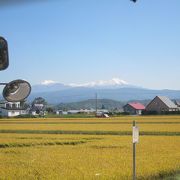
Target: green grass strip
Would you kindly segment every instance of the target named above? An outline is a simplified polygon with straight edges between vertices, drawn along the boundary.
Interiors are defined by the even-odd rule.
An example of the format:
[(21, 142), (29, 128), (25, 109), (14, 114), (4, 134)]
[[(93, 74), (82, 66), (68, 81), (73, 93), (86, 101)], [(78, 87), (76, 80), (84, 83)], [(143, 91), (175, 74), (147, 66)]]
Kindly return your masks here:
[[(80, 131), (62, 130), (0, 130), (0, 133), (8, 133), (25, 134), (76, 134), (93, 135), (132, 135), (132, 131)], [(155, 132), (151, 131), (149, 132), (145, 131), (141, 131), (140, 134), (140, 135), (145, 136), (143, 135), (150, 136), (180, 136), (180, 132)]]
[[(9, 122), (11, 121), (7, 122), (1, 122), (0, 120), (0, 124), (5, 125), (3, 124), (9, 125), (7, 124), (12, 124), (16, 125), (17, 124), (29, 124), (27, 125), (32, 124), (132, 124), (132, 122)], [(180, 120), (179, 122), (136, 122), (139, 124), (180, 124)]]
[(74, 145), (72, 146), (77, 145), (87, 143), (87, 141), (74, 141), (60, 142), (56, 141), (58, 142), (50, 142), (34, 143), (4, 143), (0, 144), (0, 148), (5, 148), (20, 147), (27, 147), (42, 146), (46, 146), (61, 145)]

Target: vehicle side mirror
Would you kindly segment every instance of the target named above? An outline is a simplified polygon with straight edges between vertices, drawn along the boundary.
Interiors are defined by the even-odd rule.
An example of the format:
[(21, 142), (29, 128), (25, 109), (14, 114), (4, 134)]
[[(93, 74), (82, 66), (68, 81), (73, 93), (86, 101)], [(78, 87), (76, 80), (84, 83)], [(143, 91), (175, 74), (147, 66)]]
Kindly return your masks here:
[(8, 44), (6, 40), (2, 37), (0, 37), (0, 71), (3, 70), (5, 70), (9, 65), (8, 49)]
[(21, 80), (15, 80), (7, 84), (6, 85), (3, 90), (3, 97), (9, 102), (15, 102), (22, 101), (28, 97), (31, 91), (31, 87), (29, 83), (27, 81)]

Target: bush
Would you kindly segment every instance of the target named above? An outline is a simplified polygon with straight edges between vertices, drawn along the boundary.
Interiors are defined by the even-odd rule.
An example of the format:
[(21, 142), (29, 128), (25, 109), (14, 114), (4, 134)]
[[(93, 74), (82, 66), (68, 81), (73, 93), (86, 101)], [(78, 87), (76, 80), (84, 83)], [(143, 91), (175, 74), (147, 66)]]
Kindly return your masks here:
[(146, 111), (142, 111), (142, 115), (180, 115), (180, 111), (166, 111), (159, 113), (156, 111), (148, 111), (144, 110)]
[(167, 112), (161, 112), (162, 115), (180, 115), (180, 111), (169, 111)]
[(142, 115), (158, 115), (158, 112), (156, 111), (148, 111), (144, 110), (143, 112), (142, 110)]
[(130, 113), (128, 112), (116, 112), (118, 113), (113, 113), (113, 115), (118, 115), (116, 116), (121, 115), (130, 115)]
[(24, 115), (19, 115), (14, 118), (38, 118), (36, 116), (28, 114)]

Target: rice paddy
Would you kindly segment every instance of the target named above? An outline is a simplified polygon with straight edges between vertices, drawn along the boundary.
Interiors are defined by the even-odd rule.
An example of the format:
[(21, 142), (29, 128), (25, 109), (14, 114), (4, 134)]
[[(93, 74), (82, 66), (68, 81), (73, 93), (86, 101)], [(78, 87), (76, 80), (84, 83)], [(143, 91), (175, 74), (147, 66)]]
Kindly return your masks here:
[(162, 116), (132, 117), (125, 117), (104, 119), (95, 118), (67, 119), (60, 119), (56, 118), (52, 119), (43, 119), (39, 118), (31, 119), (0, 119), (0, 179), (49, 179), (56, 180), (60, 179), (75, 180), (108, 179), (127, 180), (132, 179), (132, 120), (136, 120), (141, 132), (140, 141), (137, 145), (137, 179), (165, 179), (173, 176), (173, 179), (178, 179), (177, 175), (180, 171), (180, 116)]

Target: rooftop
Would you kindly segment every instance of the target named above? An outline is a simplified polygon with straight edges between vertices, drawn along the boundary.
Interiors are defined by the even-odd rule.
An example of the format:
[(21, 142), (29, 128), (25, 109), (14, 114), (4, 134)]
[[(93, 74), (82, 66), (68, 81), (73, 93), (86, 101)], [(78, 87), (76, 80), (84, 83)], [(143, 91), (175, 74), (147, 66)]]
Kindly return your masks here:
[(143, 104), (136, 102), (132, 103), (127, 103), (135, 109), (138, 110), (145, 110), (145, 106)]
[(175, 103), (168, 98), (164, 96), (157, 96), (160, 100), (166, 104), (169, 108), (177, 108), (177, 104), (176, 106)]

